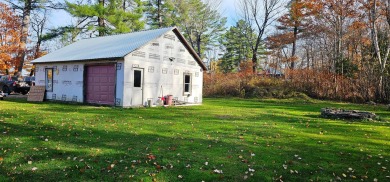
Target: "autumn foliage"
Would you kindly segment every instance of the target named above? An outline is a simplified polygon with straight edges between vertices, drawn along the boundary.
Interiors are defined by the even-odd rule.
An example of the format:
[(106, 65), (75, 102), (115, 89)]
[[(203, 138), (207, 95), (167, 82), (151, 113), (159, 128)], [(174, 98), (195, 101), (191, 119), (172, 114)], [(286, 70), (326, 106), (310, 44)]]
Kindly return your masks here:
[(359, 103), (363, 103), (371, 100), (375, 100), (375, 86), (374, 82), (363, 78), (358, 79), (334, 74), (328, 71), (319, 71), (311, 69), (302, 69), (298, 70), (290, 70), (286, 71), (286, 78), (290, 77), (294, 79), (277, 78), (267, 75), (254, 75), (249, 72), (227, 73), (206, 73), (204, 76), (204, 95), (207, 97), (221, 97), (265, 98), (280, 98), (301, 97), (305, 95), (319, 99), (327, 99)]
[(8, 69), (14, 68), (18, 65), (18, 61), (17, 56), (21, 50), (20, 47), (20, 28), (21, 24), (18, 17), (14, 13), (6, 4), (0, 3), (0, 70), (2, 71)]
[(232, 73), (205, 73), (204, 78), (204, 83), (203, 94), (207, 97), (278, 97), (282, 97), (284, 91), (283, 88), (284, 81), (274, 78), (258, 75), (254, 75), (252, 71), (252, 62), (247, 61), (240, 64), (240, 72)]

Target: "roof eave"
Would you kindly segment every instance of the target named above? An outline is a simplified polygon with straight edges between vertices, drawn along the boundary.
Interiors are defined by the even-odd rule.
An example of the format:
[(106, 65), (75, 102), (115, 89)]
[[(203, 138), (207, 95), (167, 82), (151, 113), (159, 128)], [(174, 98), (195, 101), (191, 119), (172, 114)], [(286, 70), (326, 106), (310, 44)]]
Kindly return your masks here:
[(185, 46), (190, 53), (195, 59), (201, 68), (205, 71), (207, 71), (207, 68), (203, 63), (201, 59), (194, 49), (192, 48), (184, 37), (175, 26), (172, 31), (178, 36), (180, 40)]
[(110, 58), (100, 58), (88, 59), (76, 60), (72, 60), (56, 61), (50, 61), (34, 62), (30, 62), (33, 64), (37, 64), (54, 63), (60, 63), (75, 62), (79, 62), (83, 61), (82, 62), (94, 61), (105, 60), (112, 61), (116, 60), (125, 58), (123, 57), (112, 57)]

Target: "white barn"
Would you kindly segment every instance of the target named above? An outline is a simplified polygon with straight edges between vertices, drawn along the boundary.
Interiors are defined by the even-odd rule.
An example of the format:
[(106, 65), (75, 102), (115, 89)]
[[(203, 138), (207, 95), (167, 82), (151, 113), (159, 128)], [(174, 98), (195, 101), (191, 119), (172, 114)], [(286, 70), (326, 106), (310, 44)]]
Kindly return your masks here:
[(202, 103), (203, 71), (207, 70), (199, 57), (187, 42), (181, 33), (174, 27), (166, 28), (116, 35), (84, 39), (32, 61), (35, 66), (36, 86), (46, 86), (45, 100), (55, 100), (129, 107), (147, 105), (147, 103), (158, 104), (159, 97), (170, 95), (173, 99), (182, 103), (198, 104)]

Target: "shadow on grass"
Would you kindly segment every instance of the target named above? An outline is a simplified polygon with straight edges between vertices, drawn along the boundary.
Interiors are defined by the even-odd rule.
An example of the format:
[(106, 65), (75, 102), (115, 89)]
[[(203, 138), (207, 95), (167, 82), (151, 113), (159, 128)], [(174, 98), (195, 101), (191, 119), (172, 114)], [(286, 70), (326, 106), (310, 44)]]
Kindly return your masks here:
[[(208, 181), (220, 178), (220, 175), (212, 174), (213, 167), (205, 166), (201, 165), (208, 159), (211, 163), (217, 164), (227, 159), (225, 155), (219, 155), (225, 153), (224, 149), (244, 148), (240, 145), (232, 145), (222, 142), (218, 143), (223, 147), (207, 150), (207, 146), (214, 143), (212, 141), (194, 138), (166, 137), (155, 134), (134, 134), (117, 131), (110, 132), (88, 128), (87, 132), (84, 130), (74, 129), (70, 130), (47, 124), (43, 126), (33, 122), (27, 125), (19, 125), (7, 123), (0, 123), (1, 128), (13, 128), (7, 135), (10, 141), (16, 138), (21, 141), (30, 145), (22, 148), (30, 151), (20, 150), (24, 144), (16, 144), (19, 142), (7, 142), (1, 145), (1, 148), (7, 150), (8, 154), (4, 156), (5, 162), (1, 165), (2, 173), (11, 179), (16, 181), (31, 180), (38, 180), (53, 181), (74, 179), (83, 180), (124, 180), (128, 179), (129, 175), (134, 175), (134, 179), (140, 179), (150, 176), (145, 174), (145, 170), (155, 174), (161, 173), (166, 175), (168, 179), (164, 180), (175, 180), (177, 175), (182, 175), (189, 179), (201, 178)], [(222, 177), (229, 181), (236, 181), (242, 178), (242, 175), (227, 175)], [(186, 168), (186, 164), (190, 164), (194, 167), (198, 168), (203, 166), (202, 170), (193, 170)], [(157, 169), (157, 165), (169, 168), (168, 166), (175, 166), (171, 169)], [(152, 153), (157, 159), (151, 161), (147, 156)], [(17, 170), (12, 168), (11, 165), (20, 165)], [(263, 176), (258, 176), (258, 179), (268, 180)], [(38, 169), (34, 171), (30, 170), (36, 165)], [(33, 165), (29, 165), (27, 161), (33, 161)], [(11, 153), (20, 153), (16, 157)], [(15, 145), (20, 145), (16, 148), (15, 149)], [(44, 130), (48, 131), (43, 133)], [(8, 157), (12, 158), (7, 160)]]
[[(48, 124), (41, 126), (37, 123), (31, 123), (27, 125), (19, 125), (7, 123), (1, 123), (2, 128), (13, 128), (8, 134), (10, 140), (17, 138), (25, 143), (31, 144), (31, 146), (24, 146), (15, 142), (5, 142), (1, 147), (9, 152), (4, 156), (5, 162), (1, 165), (1, 169), (8, 178), (16, 181), (31, 180), (59, 181), (72, 179), (83, 180), (129, 180), (129, 176), (134, 175), (132, 180), (138, 180), (156, 175), (156, 179), (172, 181), (179, 180), (175, 177), (181, 175), (190, 181), (204, 180), (209, 181), (221, 180), (226, 181), (241, 181), (245, 173), (237, 174), (237, 171), (246, 171), (248, 163), (253, 168), (258, 169), (262, 171), (249, 180), (256, 181), (269, 181), (273, 177), (283, 175), (285, 180), (295, 180), (321, 176), (330, 176), (334, 170), (342, 170), (343, 165), (337, 161), (352, 163), (370, 154), (351, 149), (347, 149), (331, 142), (318, 144), (315, 140), (300, 139), (305, 143), (289, 145), (284, 140), (291, 142), (295, 138), (266, 139), (259, 142), (265, 145), (247, 147), (245, 141), (236, 140), (242, 144), (235, 142), (217, 142), (203, 139), (182, 137), (166, 137), (156, 134), (134, 134), (118, 131), (108, 131), (87, 128), (87, 131), (79, 129), (68, 129)], [(292, 169), (299, 166), (299, 174), (290, 174), (281, 167), (286, 161), (288, 166)], [(239, 150), (246, 149), (258, 154), (259, 157), (250, 157)], [(215, 168), (224, 169), (224, 175), (211, 173)], [(173, 165), (173, 169), (158, 169), (157, 165), (168, 167)], [(326, 155), (318, 156), (309, 154), (314, 151)], [(148, 159), (148, 154), (153, 154), (156, 159), (152, 160)], [(299, 154), (304, 160), (298, 159), (293, 154)], [(208, 161), (210, 166), (204, 165), (204, 161)], [(35, 166), (39, 169), (34, 171), (30, 170)], [(369, 168), (375, 165), (368, 162)], [(30, 166), (27, 161), (34, 161)], [(21, 153), (15, 156), (11, 153)], [(191, 163), (191, 168), (185, 167)], [(244, 155), (239, 159), (237, 155)], [(13, 169), (13, 165), (20, 166)], [(231, 165), (226, 168), (222, 165)], [(211, 144), (215, 147), (208, 148)], [(249, 162), (241, 162), (246, 159)], [(274, 164), (268, 162), (274, 160)], [(13, 159), (7, 160), (8, 156)], [(36, 132), (46, 130), (47, 132)], [(320, 145), (327, 145), (325, 148)], [(15, 149), (15, 144), (19, 146)]]
[[(0, 155), (4, 160), (0, 163), (1, 177), (16, 181), (86, 181), (90, 180), (107, 181), (151, 181), (155, 178), (159, 181), (242, 181), (246, 175), (249, 181), (271, 181), (283, 176), (283, 181), (305, 181), (311, 179), (321, 181), (328, 181), (349, 172), (348, 167), (352, 167), (355, 171), (350, 175), (376, 177), (380, 180), (385, 180), (389, 171), (383, 170), (377, 165), (385, 159), (370, 157), (379, 153), (386, 159), (390, 157), (388, 143), (379, 144), (372, 140), (360, 136), (373, 136), (379, 141), (387, 138), (377, 138), (380, 132), (374, 130), (362, 129), (354, 125), (345, 125), (343, 121), (317, 120), (308, 122), (309, 116), (291, 115), (281, 115), (278, 109), (283, 111), (283, 104), (279, 103), (240, 100), (218, 101), (210, 100), (205, 106), (174, 108), (128, 109), (87, 106), (57, 103), (46, 103), (32, 104), (35, 109), (22, 115), (19, 110), (0, 111), (2, 121), (0, 127), (3, 131), (0, 147), (4, 153)], [(240, 118), (234, 115), (240, 104), (244, 109), (252, 108), (269, 109), (267, 114), (242, 113), (245, 117)], [(310, 108), (287, 105), (284, 110), (308, 112)], [(222, 107), (230, 107), (230, 113), (222, 114), (216, 111)], [(256, 169), (253, 177), (245, 173), (249, 168)], [(215, 169), (223, 170), (223, 174), (213, 173)], [(366, 123), (373, 128), (379, 124)], [(148, 158), (148, 154), (153, 154), (155, 159)], [(319, 131), (324, 131), (324, 135), (320, 135)], [(356, 137), (360, 141), (353, 141)], [(185, 177), (180, 180), (179, 175)], [(33, 167), (39, 168), (33, 171)]]

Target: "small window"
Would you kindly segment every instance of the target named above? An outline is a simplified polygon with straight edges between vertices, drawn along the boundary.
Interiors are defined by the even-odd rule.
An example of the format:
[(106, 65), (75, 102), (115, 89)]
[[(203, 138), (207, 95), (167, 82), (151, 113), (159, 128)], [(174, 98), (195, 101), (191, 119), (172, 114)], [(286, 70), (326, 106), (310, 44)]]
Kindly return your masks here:
[(46, 74), (44, 75), (46, 75), (45, 80), (46, 91), (51, 92), (53, 91), (53, 70), (52, 68), (48, 68), (46, 69), (45, 70)]
[(141, 83), (142, 75), (141, 77), (142, 72), (139, 70), (134, 70), (134, 87), (141, 87)]
[(184, 94), (190, 94), (191, 92), (191, 74), (184, 74)]

